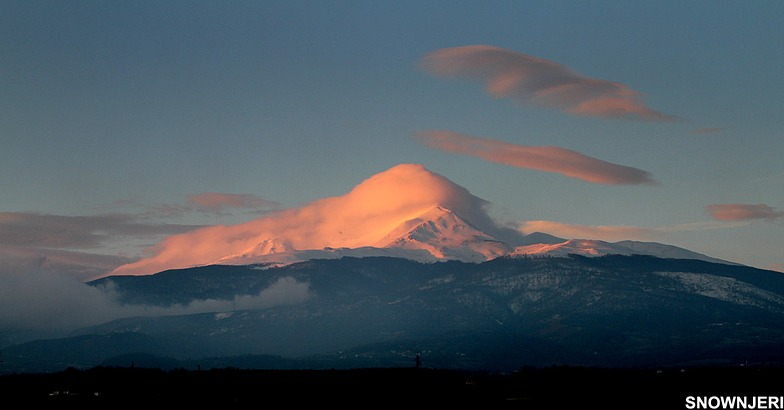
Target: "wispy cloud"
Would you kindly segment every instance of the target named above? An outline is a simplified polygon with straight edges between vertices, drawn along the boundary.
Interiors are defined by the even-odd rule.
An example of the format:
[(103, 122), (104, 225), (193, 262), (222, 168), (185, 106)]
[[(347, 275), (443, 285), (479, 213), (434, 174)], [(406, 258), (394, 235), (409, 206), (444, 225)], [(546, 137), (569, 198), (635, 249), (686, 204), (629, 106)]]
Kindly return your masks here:
[(265, 210), (274, 209), (279, 207), (278, 203), (264, 199), (255, 195), (249, 194), (237, 194), (214, 192), (208, 192), (190, 196), (188, 199), (189, 204), (197, 211), (219, 213), (227, 209)]
[(738, 221), (762, 219), (771, 221), (784, 218), (784, 211), (779, 211), (765, 204), (713, 204), (706, 207), (707, 210), (714, 219), (725, 221)]
[(267, 212), (278, 207), (277, 203), (249, 194), (234, 194), (210, 192), (192, 195), (183, 204), (162, 204), (150, 206), (130, 200), (119, 201), (111, 206), (115, 209), (129, 207), (136, 212), (119, 212), (94, 215), (71, 216), (29, 212), (0, 212), (0, 264), (24, 270), (35, 269), (47, 272), (58, 272), (83, 280), (104, 274), (139, 257), (143, 250), (167, 235), (179, 234), (205, 227), (205, 225), (177, 224), (161, 222), (195, 213), (218, 216), (237, 210), (253, 213)]
[(241, 194), (217, 192), (206, 192), (188, 196), (185, 202), (179, 203), (167, 203), (151, 205), (142, 203), (135, 200), (129, 199), (118, 201), (112, 204), (112, 208), (134, 209), (138, 218), (153, 219), (166, 219), (183, 217), (195, 213), (217, 216), (225, 215), (237, 211), (254, 214), (269, 212), (281, 208), (279, 203), (251, 194)]
[(469, 136), (449, 131), (427, 131), (416, 134), (421, 141), (432, 148), (454, 153), (477, 157), (489, 161), (516, 167), (556, 173), (594, 183), (615, 185), (626, 184), (657, 184), (648, 172), (639, 169), (607, 162), (567, 149), (550, 146), (527, 146), (508, 143), (500, 141)]
[(70, 216), (25, 212), (1, 212), (0, 217), (0, 265), (16, 271), (37, 271), (62, 274), (81, 280), (86, 280), (110, 271), (123, 264), (131, 262), (137, 255), (129, 255), (135, 251), (140, 253), (151, 242), (159, 241), (162, 236), (186, 232), (203, 226), (156, 223), (141, 223), (138, 217), (128, 214), (112, 214), (85, 216)]
[(6, 270), (16, 272), (43, 272), (56, 273), (83, 281), (106, 273), (119, 266), (133, 261), (132, 258), (116, 255), (72, 251), (60, 249), (53, 249), (42, 247), (28, 247), (0, 244), (0, 262)]
[(574, 239), (599, 239), (607, 241), (617, 241), (629, 239), (636, 239), (653, 240), (657, 233), (655, 229), (630, 226), (602, 226), (571, 224), (552, 221), (540, 220), (525, 221), (520, 228), (521, 232), (528, 234), (536, 232), (541, 232), (546, 233), (560, 237)]
[[(76, 216), (57, 215), (31, 212), (0, 212), (0, 331), (0, 337), (58, 337), (79, 327), (93, 325), (123, 317), (168, 315), (228, 311), (236, 309), (260, 309), (281, 305), (305, 302), (310, 296), (309, 284), (290, 278), (282, 278), (256, 295), (240, 295), (231, 300), (206, 299), (168, 307), (122, 304), (112, 287), (98, 288), (84, 284), (86, 280), (104, 276), (118, 267), (135, 262), (139, 256), (129, 257), (108, 253), (120, 249), (126, 253), (144, 249), (168, 235), (186, 235), (191, 231), (205, 229), (205, 225), (188, 225), (157, 222), (162, 219), (181, 217), (189, 213), (218, 214), (238, 209), (253, 212), (264, 212), (279, 205), (252, 195), (240, 194), (205, 193), (191, 196), (185, 203), (147, 206), (131, 200), (113, 204), (113, 208), (131, 207), (140, 212)], [(231, 245), (244, 235), (254, 234), (240, 229), (216, 239)], [(195, 250), (184, 250), (198, 254), (205, 249), (201, 247)], [(299, 227), (307, 238), (307, 227)]]
[(84, 216), (70, 216), (25, 212), (0, 212), (0, 244), (69, 249), (84, 249), (100, 247), (107, 242), (119, 237), (167, 235), (189, 231), (199, 227), (191, 225), (165, 224), (151, 224), (138, 222), (133, 215), (125, 214), (115, 214)]
[(159, 306), (123, 304), (112, 285), (98, 287), (89, 285), (61, 273), (35, 269), (21, 270), (6, 266), (0, 267), (0, 336), (19, 342), (35, 338), (61, 337), (76, 329), (126, 317), (194, 314), (198, 313), (264, 309), (276, 306), (303, 303), (311, 297), (310, 285), (290, 277), (282, 277), (255, 295), (239, 295), (230, 300), (209, 299), (194, 300), (187, 304), (164, 307)]
[[(27, 212), (1, 212), (0, 217), (0, 331), (0, 337), (20, 337), (24, 335), (40, 337), (55, 337), (77, 328), (129, 316), (182, 314), (239, 309), (258, 309), (281, 304), (302, 302), (308, 297), (308, 285), (289, 278), (281, 281), (255, 295), (239, 296), (232, 300), (200, 300), (183, 306), (159, 307), (122, 305), (112, 289), (100, 289), (84, 284), (87, 280), (104, 275), (118, 267), (135, 261), (139, 256), (129, 257), (116, 254), (115, 246), (125, 252), (140, 251), (166, 235), (181, 234), (204, 226), (141, 222), (149, 220), (144, 216), (133, 214), (110, 214), (83, 216), (69, 216)], [(206, 202), (206, 209), (222, 209), (217, 202)]]
[(488, 93), (497, 98), (509, 98), (525, 103), (561, 110), (578, 115), (608, 118), (622, 118), (655, 121), (673, 121), (678, 118), (648, 108), (642, 100), (640, 93), (621, 83), (586, 77), (559, 63), (497, 47), (482, 45), (473, 45), (438, 50), (427, 55), (422, 60), (422, 66), (433, 74), (444, 77), (460, 77), (483, 82)]
[(689, 223), (658, 227), (645, 227), (622, 225), (594, 225), (574, 224), (543, 220), (524, 221), (520, 226), (520, 231), (526, 234), (537, 232), (543, 232), (560, 237), (574, 239), (598, 239), (607, 241), (636, 240), (656, 241), (665, 239), (669, 234), (680, 232), (691, 232), (730, 228), (728, 227), (739, 226), (735, 223), (717, 222), (719, 221)]

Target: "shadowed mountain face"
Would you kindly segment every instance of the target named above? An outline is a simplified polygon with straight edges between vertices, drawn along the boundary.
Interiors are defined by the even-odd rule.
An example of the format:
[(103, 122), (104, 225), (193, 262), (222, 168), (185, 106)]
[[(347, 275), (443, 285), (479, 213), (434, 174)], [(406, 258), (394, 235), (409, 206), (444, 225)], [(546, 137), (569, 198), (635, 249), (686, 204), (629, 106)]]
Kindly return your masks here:
[[(680, 366), (707, 364), (784, 363), (780, 347), (784, 339), (784, 275), (777, 272), (703, 261), (617, 255), (588, 258), (574, 255), (566, 257), (504, 257), (481, 263), (456, 262), (423, 263), (397, 258), (350, 258), (308, 261), (280, 267), (246, 266), (210, 266), (161, 272), (155, 275), (107, 277), (90, 283), (94, 286), (114, 288), (124, 304), (145, 305), (151, 310), (171, 314), (121, 319), (80, 331), (71, 338), (33, 342), (4, 348), (7, 369), (59, 369), (65, 363), (74, 366), (93, 366), (122, 357), (157, 357), (185, 365), (203, 364), (271, 368), (411, 367), (418, 352), (425, 367), (511, 371), (525, 366), (572, 365), (619, 367)], [(202, 305), (202, 314), (186, 309)]]

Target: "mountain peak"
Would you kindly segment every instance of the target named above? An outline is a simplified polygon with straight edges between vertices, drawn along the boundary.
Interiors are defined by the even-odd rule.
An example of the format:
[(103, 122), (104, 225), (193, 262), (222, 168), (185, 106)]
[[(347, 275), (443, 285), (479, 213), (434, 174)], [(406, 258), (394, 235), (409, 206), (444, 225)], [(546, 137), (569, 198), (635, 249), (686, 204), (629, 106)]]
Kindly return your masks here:
[(287, 263), (305, 259), (354, 255), (395, 255), (420, 260), (457, 260), (478, 262), (504, 255), (543, 253), (553, 254), (574, 253), (594, 255), (612, 253), (628, 254), (665, 252), (671, 254), (695, 256), (699, 254), (678, 252), (674, 249), (639, 245), (612, 244), (600, 241), (567, 241), (541, 232), (526, 236), (514, 229), (499, 226), (487, 213), (488, 202), (472, 194), (466, 189), (418, 164), (400, 164), (364, 180), (344, 195), (321, 199), (297, 208), (283, 210), (243, 224), (212, 226), (168, 237), (154, 248), (156, 253), (149, 257), (120, 267), (106, 275), (149, 275), (165, 270), (213, 264)]
[(109, 275), (146, 275), (169, 269), (206, 265), (233, 258), (269, 254), (280, 249), (292, 250), (353, 249), (376, 246), (402, 224), (420, 217), (428, 211), (459, 214), (465, 225), (474, 227), (484, 235), (491, 235), (500, 229), (486, 212), (488, 202), (471, 194), (468, 190), (418, 164), (400, 164), (367, 178), (344, 195), (320, 199), (298, 208), (284, 210), (242, 224), (226, 226), (213, 226), (168, 237), (155, 247), (156, 252), (153, 256), (117, 268)]
[(643, 255), (674, 259), (692, 259), (725, 264), (733, 263), (711, 257), (679, 247), (652, 242), (622, 241), (612, 243), (600, 240), (586, 239), (570, 239), (555, 243), (547, 243), (543, 242), (517, 247), (508, 255), (513, 256), (527, 256), (538, 255), (563, 256), (574, 254), (585, 256), (622, 255)]
[(426, 211), (420, 215), (404, 222), (379, 241), (376, 245), (386, 248), (425, 249), (438, 259), (456, 259), (466, 261), (483, 261), (506, 254), (511, 250), (509, 246), (477, 228), (447, 208), (439, 205)]

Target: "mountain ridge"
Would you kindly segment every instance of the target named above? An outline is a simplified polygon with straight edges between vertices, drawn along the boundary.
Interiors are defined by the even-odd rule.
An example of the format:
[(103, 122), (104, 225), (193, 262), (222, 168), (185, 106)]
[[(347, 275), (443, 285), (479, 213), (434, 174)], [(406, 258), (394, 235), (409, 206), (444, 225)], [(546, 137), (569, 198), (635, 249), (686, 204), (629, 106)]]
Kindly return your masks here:
[(784, 364), (780, 343), (784, 338), (784, 275), (774, 271), (689, 259), (668, 259), (639, 255), (571, 256), (504, 256), (480, 263), (453, 261), (423, 263), (401, 258), (374, 257), (315, 259), (279, 267), (217, 265), (164, 271), (154, 275), (106, 277), (88, 284), (99, 289), (111, 289), (125, 306), (143, 306), (148, 314), (121, 318), (75, 331), (70, 337), (3, 347), (7, 367), (43, 366), (56, 367), (65, 360), (75, 366), (93, 366), (120, 355), (143, 353), (191, 362), (224, 356), (229, 364), (244, 355), (270, 355), (284, 358), (288, 366), (312, 368), (391, 367), (407, 365), (419, 351), (428, 365), (447, 368), (511, 371), (521, 367), (559, 365), (616, 367), (690, 366), (704, 364), (735, 365), (739, 363)]
[(465, 188), (419, 164), (399, 164), (362, 181), (346, 194), (317, 200), (297, 208), (277, 211), (258, 219), (235, 225), (216, 225), (168, 237), (153, 248), (148, 257), (121, 266), (103, 276), (124, 274), (147, 275), (168, 269), (219, 264), (259, 264), (281, 265), (316, 258), (334, 258), (344, 256), (392, 256), (427, 262), (446, 260), (480, 262), (507, 255), (540, 253), (554, 255), (568, 254), (599, 255), (610, 253), (629, 254), (633, 253), (692, 258), (728, 263), (711, 257), (668, 245), (627, 241), (612, 243), (590, 239), (564, 239), (540, 232), (525, 234), (517, 229), (497, 223), (488, 212), (489, 202), (472, 194)]
[(313, 259), (329, 259), (343, 257), (384, 256), (401, 257), (422, 262), (453, 260), (478, 263), (504, 256), (566, 256), (572, 254), (587, 256), (620, 255), (646, 255), (667, 258), (702, 260), (717, 263), (734, 263), (678, 247), (654, 242), (645, 242), (628, 240), (613, 242), (591, 239), (564, 239), (540, 232), (532, 233), (523, 237), (523, 241), (530, 244), (516, 246), (502, 241), (478, 229), (469, 221), (444, 206), (437, 205), (412, 218), (405, 220), (372, 246), (353, 248), (294, 249), (290, 244), (278, 238), (264, 240), (239, 255), (230, 255), (213, 262), (217, 264), (239, 265), (263, 263), (278, 266)]

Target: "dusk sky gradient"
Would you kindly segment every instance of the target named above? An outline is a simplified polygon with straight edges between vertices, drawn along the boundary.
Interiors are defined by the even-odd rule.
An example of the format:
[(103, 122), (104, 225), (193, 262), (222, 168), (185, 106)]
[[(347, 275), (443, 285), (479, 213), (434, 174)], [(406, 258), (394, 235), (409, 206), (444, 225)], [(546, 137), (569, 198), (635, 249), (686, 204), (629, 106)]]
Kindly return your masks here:
[(750, 266), (784, 271), (784, 7), (784, 2), (458, 1), (18, 1), (0, 0), (0, 266), (0, 276), (51, 269), (84, 280), (149, 255), (149, 248), (168, 237), (202, 228), (216, 231), (282, 212), (289, 214), (326, 198), (343, 196), (369, 178), (401, 164), (419, 164), (491, 204), (489, 211), (497, 223), (527, 232), (542, 231), (561, 237), (662, 242)]

